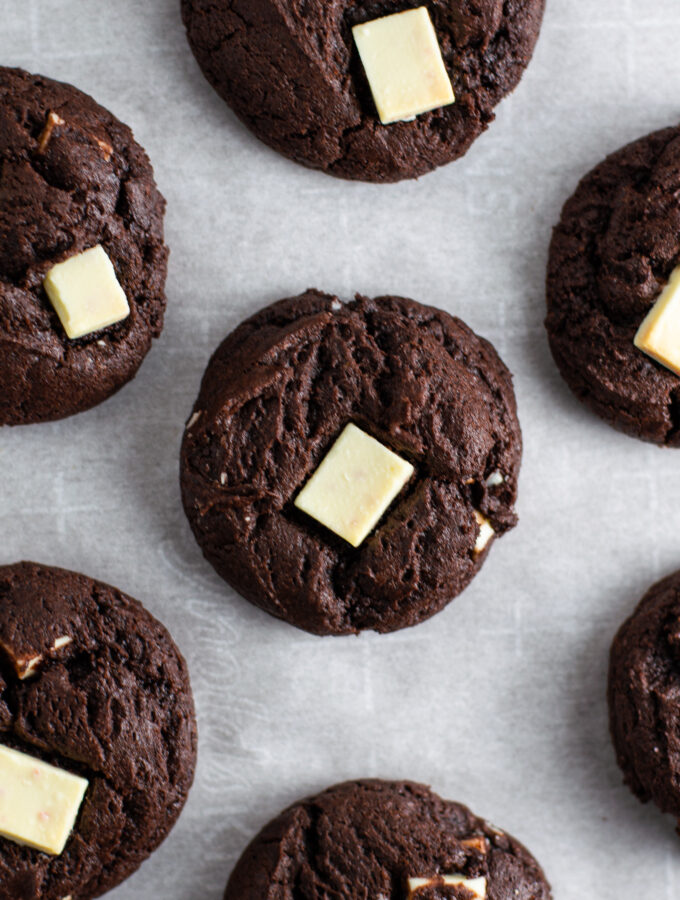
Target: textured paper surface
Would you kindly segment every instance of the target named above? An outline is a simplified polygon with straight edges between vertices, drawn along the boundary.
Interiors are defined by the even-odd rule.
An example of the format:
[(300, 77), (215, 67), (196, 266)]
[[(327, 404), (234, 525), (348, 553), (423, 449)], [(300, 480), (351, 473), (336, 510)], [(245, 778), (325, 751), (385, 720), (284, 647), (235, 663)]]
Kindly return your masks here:
[[(604, 693), (608, 648), (614, 632), (650, 583), (680, 565), (677, 500), (680, 493), (680, 451), (662, 451), (615, 433), (580, 406), (562, 383), (549, 356), (543, 328), (545, 266), (550, 230), (579, 177), (608, 152), (680, 116), (679, 0), (551, 0), (533, 63), (516, 93), (501, 105), (497, 120), (464, 159), (418, 181), (389, 187), (347, 183), (295, 166), (264, 147), (245, 130), (204, 81), (185, 42), (177, 0), (0, 0), (0, 60), (77, 84), (126, 121), (149, 152), (168, 204), (167, 237), (171, 250), (167, 328), (132, 385), (95, 410), (62, 423), (0, 431), (0, 562), (30, 558), (79, 570), (112, 583), (143, 601), (173, 632), (190, 665), (199, 718), (200, 754), (196, 785), (180, 822), (162, 848), (125, 884), (110, 895), (112, 899), (219, 900), (232, 865), (255, 831), (289, 802), (338, 780), (358, 776), (408, 777), (430, 783), (445, 797), (461, 800), (522, 839), (542, 862), (560, 900), (580, 900), (584, 890), (607, 900), (636, 900), (641, 895), (670, 900), (680, 892), (680, 844), (671, 819), (639, 804), (622, 784), (608, 738)], [(495, 344), (514, 373), (526, 447), (518, 503), (521, 525), (496, 545), (474, 585), (435, 620), (391, 636), (319, 640), (279, 623), (234, 596), (203, 561), (181, 511), (177, 481), (179, 441), (210, 352), (231, 328), (261, 305), (313, 285), (343, 295), (398, 292), (455, 312)]]

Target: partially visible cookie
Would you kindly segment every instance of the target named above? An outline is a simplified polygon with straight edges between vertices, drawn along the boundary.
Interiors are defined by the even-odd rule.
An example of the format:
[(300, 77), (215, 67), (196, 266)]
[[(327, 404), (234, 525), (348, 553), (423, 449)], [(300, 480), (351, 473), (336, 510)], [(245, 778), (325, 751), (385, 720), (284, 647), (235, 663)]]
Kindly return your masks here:
[[(137, 602), (116, 589), (76, 573), (30, 563), (0, 567), (0, 745), (87, 779), (88, 784), (73, 830), (61, 854), (48, 854), (0, 836), (0, 900), (89, 900), (113, 888), (134, 871), (164, 839), (179, 816), (192, 783), (196, 758), (196, 728), (193, 703), (186, 664), (165, 628)], [(2, 833), (16, 827), (11, 810), (0, 823)], [(49, 814), (41, 814), (49, 827)]]
[[(166, 301), (164, 290), (168, 254), (163, 239), (164, 201), (156, 187), (150, 162), (128, 128), (77, 88), (19, 70), (0, 67), (0, 427), (58, 419), (87, 409), (106, 399), (134, 377), (152, 342), (161, 332)], [(91, 318), (87, 326), (97, 329), (70, 340), (59, 314), (45, 292), (44, 279), (53, 266), (96, 247), (103, 248), (129, 306), (129, 315), (99, 330), (107, 315)], [(105, 286), (94, 286), (98, 299), (104, 302)]]
[(318, 795), (296, 803), (262, 829), (242, 855), (228, 883), (223, 900), (269, 900), (273, 897), (299, 896), (311, 900), (334, 897), (418, 900), (550, 900), (551, 891), (542, 869), (527, 849), (511, 836), (474, 815), (466, 806), (443, 800), (423, 785), (406, 782), (366, 780), (335, 785)]
[[(271, 305), (240, 325), (218, 348), (207, 369), (182, 444), (181, 479), (185, 511), (202, 550), (219, 574), (252, 603), (296, 626), (317, 634), (345, 634), (367, 629), (386, 632), (416, 624), (438, 612), (469, 583), (483, 563), (493, 539), (516, 525), (514, 508), (521, 454), (521, 436), (510, 374), (492, 346), (448, 313), (400, 297), (361, 298), (344, 305), (335, 297), (312, 290)], [(360, 478), (373, 485), (380, 464), (361, 457), (344, 470), (326, 472), (340, 487), (325, 503), (327, 513), (349, 506), (349, 535), (333, 530), (332, 524), (307, 512), (318, 504), (301, 504), (302, 492), (314, 481), (348, 426), (359, 431), (389, 466), (407, 462), (406, 483), (367, 524)], [(368, 535), (353, 546), (354, 527), (368, 526)]]
[[(545, 0), (434, 0), (425, 4), (412, 0), (396, 4), (393, 0), (304, 0), (251, 0), (247, 5), (229, 0), (182, 0), (182, 13), (190, 45), (208, 81), (260, 139), (293, 160), (340, 177), (378, 182), (391, 182), (418, 176), (462, 156), (493, 119), (495, 105), (516, 86), (533, 53), (543, 14)], [(353, 26), (422, 6), (428, 10), (456, 101), (417, 116), (412, 120), (382, 124), (352, 31)], [(387, 93), (398, 91), (397, 85), (387, 85)]]
[[(566, 204), (552, 238), (547, 281), (547, 329), (552, 353), (564, 379), (577, 396), (614, 427), (643, 440), (666, 446), (680, 446), (680, 376), (635, 345), (637, 333), (680, 263), (680, 127), (658, 131), (609, 156), (581, 181), (573, 197)], [(680, 329), (680, 318), (676, 317), (675, 327)]]
[(652, 800), (663, 811), (680, 819), (680, 571), (652, 586), (631, 617), (624, 623), (616, 636), (611, 648), (608, 687), (610, 729), (619, 765), (623, 771), (625, 782), (642, 802)]

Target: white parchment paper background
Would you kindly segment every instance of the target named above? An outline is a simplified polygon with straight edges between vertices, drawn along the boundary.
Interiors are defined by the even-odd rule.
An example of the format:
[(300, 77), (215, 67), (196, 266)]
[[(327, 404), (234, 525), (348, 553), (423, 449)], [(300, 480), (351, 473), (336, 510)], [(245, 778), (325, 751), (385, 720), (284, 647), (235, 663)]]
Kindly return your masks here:
[[(0, 563), (26, 558), (72, 568), (111, 582), (143, 601), (171, 630), (190, 663), (201, 731), (197, 782), (180, 822), (162, 848), (111, 899), (219, 900), (233, 863), (255, 831), (290, 801), (339, 780), (359, 776), (408, 777), (430, 783), (445, 797), (463, 801), (525, 841), (544, 865), (559, 900), (676, 898), (680, 889), (680, 844), (670, 819), (640, 805), (622, 785), (607, 734), (604, 692), (608, 646), (615, 630), (651, 582), (680, 565), (677, 498), (680, 494), (680, 451), (662, 451), (616, 434), (580, 406), (562, 383), (549, 356), (543, 329), (545, 264), (551, 227), (581, 174), (621, 144), (680, 119), (680, 0), (550, 0), (534, 61), (516, 93), (501, 105), (496, 122), (463, 160), (416, 182), (381, 187), (338, 181), (283, 160), (251, 137), (204, 81), (184, 39), (177, 0), (0, 0), (0, 60), (76, 84), (127, 122), (149, 153), (168, 203), (167, 238), (171, 251), (167, 327), (134, 383), (98, 409), (64, 422), (0, 432)], [(313, 285), (348, 298), (355, 292), (404, 294), (456, 313), (495, 344), (515, 375), (525, 446), (517, 529), (494, 547), (483, 572), (461, 598), (429, 623), (391, 636), (317, 640), (278, 622), (235, 597), (202, 559), (181, 511), (177, 481), (179, 440), (209, 354), (228, 331), (260, 306)]]

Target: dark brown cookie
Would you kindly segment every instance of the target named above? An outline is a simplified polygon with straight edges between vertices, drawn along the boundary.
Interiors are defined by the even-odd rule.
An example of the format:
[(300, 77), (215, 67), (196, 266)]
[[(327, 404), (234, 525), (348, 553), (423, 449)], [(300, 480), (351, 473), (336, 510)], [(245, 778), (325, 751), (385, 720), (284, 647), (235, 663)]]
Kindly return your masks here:
[[(337, 785), (316, 796), (292, 805), (263, 829), (244, 852), (230, 878), (224, 900), (268, 900), (275, 897), (299, 896), (311, 900), (333, 897), (353, 898), (408, 898), (408, 880), (415, 878), (432, 879), (434, 884), (415, 891), (413, 900), (475, 900), (482, 895), (488, 900), (549, 900), (551, 892), (543, 871), (531, 854), (514, 838), (472, 814), (465, 806), (443, 800), (421, 784), (368, 780)], [(462, 875), (479, 893), (473, 893), (462, 884), (445, 887), (435, 877)]]
[[(399, 297), (364, 298), (343, 305), (334, 297), (313, 290), (274, 304), (253, 316), (227, 337), (211, 360), (183, 440), (181, 468), (182, 495), (186, 513), (204, 554), (222, 576), (253, 604), (299, 627), (318, 634), (343, 634), (369, 629), (386, 632), (416, 624), (438, 612), (471, 581), (489, 550), (474, 550), (480, 531), (475, 512), (480, 512), (500, 535), (515, 524), (514, 504), (521, 453), (521, 438), (510, 374), (491, 345), (449, 314)], [(295, 508), (292, 503), (347, 423), (352, 422), (414, 465), (417, 473), (369, 537), (356, 549)]]
[[(163, 241), (164, 200), (157, 190), (149, 160), (126, 126), (76, 88), (16, 69), (0, 68), (0, 425), (14, 425), (62, 418), (99, 404), (133, 378), (163, 324), (167, 251)], [(111, 259), (130, 306), (130, 316), (115, 325), (77, 340), (69, 340), (42, 286), (46, 272), (56, 263), (99, 244)]]
[(644, 597), (633, 614), (621, 627), (611, 647), (608, 687), (610, 729), (619, 764), (624, 773), (624, 780), (639, 799), (644, 802), (651, 800), (664, 812), (680, 817), (680, 571), (655, 584)]
[(180, 814), (192, 782), (196, 755), (196, 730), (193, 704), (186, 664), (166, 630), (137, 602), (116, 589), (76, 573), (29, 563), (0, 567), (0, 743), (88, 779), (89, 785), (73, 832), (61, 856), (50, 856), (0, 837), (0, 900), (87, 900), (108, 891), (132, 873), (164, 839)]
[(582, 180), (572, 198), (566, 204), (552, 240), (547, 281), (548, 314), (546, 323), (552, 354), (562, 374), (573, 391), (611, 425), (631, 435), (660, 445), (680, 446), (680, 378), (639, 350), (633, 343), (636, 332), (680, 260), (680, 128), (671, 128), (651, 134), (610, 156)]
[(197, 0), (182, 0), (182, 12), (191, 47), (207, 79), (260, 139), (293, 160), (341, 177), (380, 182), (416, 177), (461, 156), (494, 118), (494, 106), (516, 86), (532, 54), (542, 19), (545, 0), (433, 0), (427, 4), (456, 97), (456, 103), (419, 116), (413, 121), (381, 125), (352, 36), (352, 26), (424, 4), (411, 0), (398, 4), (384, 0)]

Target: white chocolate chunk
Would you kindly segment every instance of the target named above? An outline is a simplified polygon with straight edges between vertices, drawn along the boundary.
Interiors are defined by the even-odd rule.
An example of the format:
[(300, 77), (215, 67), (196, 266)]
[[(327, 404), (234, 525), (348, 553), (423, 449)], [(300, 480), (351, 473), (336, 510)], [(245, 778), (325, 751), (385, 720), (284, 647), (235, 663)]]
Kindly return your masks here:
[(351, 423), (346, 426), (293, 504), (357, 548), (375, 526), (385, 511), (414, 473), (413, 466)]
[(461, 845), (468, 849), (473, 849), (483, 854), (487, 854), (487, 846), (486, 839), (481, 836), (477, 836), (461, 841)]
[(19, 844), (26, 845), (52, 855), (61, 855), (74, 825), (88, 785), (87, 780), (45, 763), (25, 754), (0, 745), (0, 835)]
[(38, 140), (38, 147), (37, 152), (40, 154), (44, 153), (50, 140), (55, 127), (64, 125), (65, 121), (59, 115), (52, 111), (49, 111), (44, 128)]
[(185, 427), (187, 431), (192, 428), (196, 423), (202, 415), (202, 411), (197, 411), (192, 414)]
[[(66, 125), (65, 120), (55, 112), (51, 111), (47, 115), (46, 123), (38, 139), (38, 144), (37, 153), (41, 154), (45, 152), (50, 141), (54, 130), (58, 126), (62, 126)], [(98, 146), (105, 159), (108, 162), (113, 154), (113, 147), (107, 142), (93, 135), (88, 135)]]
[(118, 281), (111, 261), (102, 247), (98, 245), (51, 267), (44, 280), (45, 290), (60, 319), (68, 337), (75, 339), (107, 327), (124, 319), (129, 315), (130, 310), (126, 296)]
[(55, 639), (52, 649), (56, 651), (66, 646), (72, 642), (72, 638), (69, 636), (62, 636)]
[(43, 659), (42, 655), (38, 655), (26, 660), (19, 660), (17, 664), (18, 668), (19, 679), (24, 680), (29, 678), (34, 675), (37, 668), (39, 666)]
[(436, 34), (426, 6), (389, 15), (352, 27), (353, 35), (371, 90), (381, 122), (385, 124), (411, 119), (420, 114), (453, 103), (455, 99), (450, 80), (443, 61)]
[(94, 139), (98, 146), (104, 156), (105, 161), (109, 161), (113, 153), (113, 147), (107, 142), (95, 137)]
[(407, 882), (408, 890), (408, 900), (417, 900), (416, 896), (417, 892), (429, 886), (440, 885), (460, 886), (471, 892), (479, 900), (485, 900), (487, 887), (487, 882), (485, 877), (481, 877), (470, 879), (462, 875), (440, 875), (427, 878), (409, 878)]
[[(25, 680), (30, 678), (35, 675), (38, 668), (45, 658), (42, 654), (37, 654), (33, 656), (20, 656), (12, 658), (18, 676), (20, 680)], [(57, 651), (72, 642), (72, 638), (68, 636), (63, 636), (55, 639), (54, 643), (51, 649)], [(5, 646), (5, 652), (8, 652)]]
[(672, 273), (666, 286), (640, 326), (634, 338), (634, 343), (636, 347), (676, 374), (680, 376), (680, 265)]
[(488, 519), (478, 511), (474, 511), (475, 518), (479, 526), (479, 530), (474, 549), (475, 554), (481, 553), (484, 550), (491, 539), (494, 536), (495, 532)]
[(472, 879), (468, 879), (460, 875), (444, 875), (442, 877), (445, 885), (460, 885), (472, 893), (481, 900), (485, 900), (486, 896), (487, 882), (485, 877), (480, 877)]
[(18, 648), (6, 643), (0, 641), (0, 648), (7, 656), (11, 662), (19, 679), (23, 680), (32, 676), (35, 672), (37, 668), (43, 660), (43, 656), (37, 652), (35, 647), (23, 648)]
[(494, 471), (496, 472), (491, 473), (486, 480), (486, 487), (495, 487), (500, 485), (504, 483), (505, 479), (502, 473), (498, 471)]

